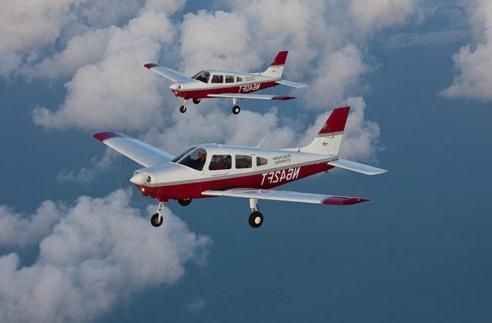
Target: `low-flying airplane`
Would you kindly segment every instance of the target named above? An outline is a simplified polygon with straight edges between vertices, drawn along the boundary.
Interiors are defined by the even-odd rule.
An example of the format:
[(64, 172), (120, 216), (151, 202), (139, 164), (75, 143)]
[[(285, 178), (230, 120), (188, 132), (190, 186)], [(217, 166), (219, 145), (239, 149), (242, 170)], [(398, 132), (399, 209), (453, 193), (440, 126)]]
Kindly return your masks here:
[(335, 195), (315, 194), (276, 190), (271, 188), (337, 167), (368, 175), (382, 174), (387, 171), (375, 167), (339, 158), (339, 149), (342, 142), (345, 125), (349, 112), (349, 106), (334, 109), (317, 135), (307, 146), (282, 149), (271, 149), (233, 145), (205, 144), (194, 146), (175, 156), (135, 139), (113, 132), (98, 132), (93, 137), (145, 167), (135, 171), (130, 180), (143, 195), (157, 199), (158, 205), (156, 213), (151, 216), (151, 224), (157, 228), (163, 221), (163, 203), (173, 199), (183, 206), (189, 205), (192, 199), (223, 196), (249, 199), (250, 210), (249, 223), (254, 229), (260, 227), (263, 222), (263, 216), (258, 207), (258, 200), (271, 200), (310, 203), (326, 205), (349, 205), (369, 201), (364, 198)]
[(304, 84), (289, 81), (281, 79), (288, 52), (289, 51), (280, 51), (275, 58), (272, 63), (264, 72), (258, 73), (244, 73), (216, 70), (203, 70), (191, 77), (167, 67), (151, 63), (143, 64), (146, 68), (171, 81), (170, 89), (174, 95), (183, 99), (183, 102), (179, 109), (182, 113), (186, 112), (186, 101), (192, 99), (193, 103), (198, 104), (202, 99), (209, 98), (231, 98), (233, 103), (232, 113), (237, 114), (241, 111), (237, 101), (241, 99), (282, 100), (289, 100), (295, 98), (291, 96), (284, 96), (260, 94), (253, 94), (251, 93), (281, 84), (287, 86), (295, 88), (301, 88), (305, 86)]

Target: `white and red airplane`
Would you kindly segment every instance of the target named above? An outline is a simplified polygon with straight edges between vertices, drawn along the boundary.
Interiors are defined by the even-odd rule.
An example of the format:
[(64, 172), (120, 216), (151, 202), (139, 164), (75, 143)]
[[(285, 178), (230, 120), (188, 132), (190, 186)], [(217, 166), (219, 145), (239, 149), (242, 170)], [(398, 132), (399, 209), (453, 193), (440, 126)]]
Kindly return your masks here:
[(232, 113), (237, 114), (241, 111), (237, 101), (241, 99), (282, 100), (289, 100), (295, 98), (291, 96), (285, 96), (258, 94), (251, 93), (281, 84), (287, 86), (295, 88), (301, 88), (306, 86), (302, 84), (281, 79), (288, 52), (289, 51), (280, 51), (275, 58), (272, 64), (264, 72), (258, 73), (243, 73), (227, 71), (213, 70), (203, 70), (191, 77), (169, 68), (152, 63), (144, 64), (145, 67), (163, 77), (173, 82), (170, 86), (171, 91), (175, 96), (183, 98), (183, 103), (179, 109), (182, 113), (186, 112), (186, 100), (192, 99), (195, 104), (206, 98), (231, 98), (233, 103)]
[(179, 155), (175, 156), (135, 139), (113, 132), (99, 132), (93, 137), (145, 167), (135, 171), (130, 180), (143, 195), (157, 199), (159, 203), (157, 211), (151, 218), (151, 224), (157, 228), (163, 221), (163, 203), (169, 200), (175, 199), (183, 206), (189, 205), (192, 199), (221, 196), (245, 198), (249, 200), (251, 211), (248, 224), (257, 229), (263, 222), (263, 216), (258, 207), (258, 200), (272, 200), (309, 203), (328, 205), (349, 205), (369, 201), (364, 198), (333, 195), (315, 194), (276, 190), (271, 188), (337, 167), (368, 175), (383, 174), (386, 170), (339, 158), (339, 150), (343, 137), (345, 125), (350, 107), (341, 107), (333, 110), (324, 125), (311, 143), (302, 147), (282, 149), (269, 149), (254, 147), (212, 144), (202, 144), (188, 149)]

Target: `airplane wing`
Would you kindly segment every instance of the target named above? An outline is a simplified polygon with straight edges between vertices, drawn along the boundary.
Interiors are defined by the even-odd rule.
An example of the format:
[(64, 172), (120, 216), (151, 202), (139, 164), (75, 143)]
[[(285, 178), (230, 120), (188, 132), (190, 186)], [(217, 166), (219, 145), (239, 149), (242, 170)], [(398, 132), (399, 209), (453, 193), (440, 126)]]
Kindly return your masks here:
[(301, 88), (306, 87), (306, 84), (299, 83), (285, 80), (278, 80), (277, 82), (278, 84), (290, 87), (297, 88)]
[(348, 170), (360, 173), (367, 175), (378, 175), (387, 172), (387, 170), (382, 169), (371, 166), (364, 164), (348, 160), (343, 159), (339, 159), (337, 160), (328, 162), (330, 165)]
[(192, 79), (186, 75), (174, 70), (167, 67), (158, 65), (153, 63), (147, 63), (149, 64), (144, 64), (144, 66), (153, 72), (173, 82), (178, 83), (183, 83), (192, 81)]
[(106, 145), (124, 155), (143, 166), (148, 167), (172, 160), (174, 156), (136, 139), (114, 132), (102, 132), (94, 134), (94, 137)]
[(296, 97), (288, 96), (267, 95), (257, 94), (233, 93), (225, 93), (223, 94), (208, 94), (207, 97), (214, 98), (228, 98), (249, 99), (270, 100), (290, 100), (295, 98)]
[(350, 205), (368, 201), (370, 200), (364, 198), (333, 195), (329, 195), (305, 193), (286, 191), (262, 189), (258, 189), (236, 188), (238, 189), (220, 190), (207, 190), (201, 193), (207, 196), (221, 196), (232, 197), (247, 198), (269, 200), (295, 202), (329, 205)]

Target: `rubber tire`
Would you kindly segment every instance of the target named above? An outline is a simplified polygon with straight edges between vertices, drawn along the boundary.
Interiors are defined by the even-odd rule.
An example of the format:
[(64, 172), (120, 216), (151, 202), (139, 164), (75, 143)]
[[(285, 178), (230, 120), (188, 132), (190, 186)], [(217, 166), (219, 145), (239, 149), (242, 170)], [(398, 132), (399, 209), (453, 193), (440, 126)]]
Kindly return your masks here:
[[(152, 226), (154, 227), (158, 227), (162, 225), (163, 221), (163, 217), (158, 215), (160, 214), (158, 213), (156, 213), (152, 215), (150, 221)], [(160, 218), (160, 221), (157, 220)]]
[[(262, 225), (263, 221), (263, 217), (262, 213), (258, 211), (255, 211), (251, 213), (249, 217), (249, 223), (252, 228), (258, 228)], [(261, 219), (260, 220), (258, 224), (257, 219)]]
[(181, 113), (185, 113), (187, 110), (186, 106), (182, 105), (183, 106), (180, 106), (179, 110)]
[(201, 101), (201, 99), (195, 98), (192, 100), (194, 104), (199, 104)]
[(233, 106), (232, 110), (233, 114), (237, 115), (238, 114), (239, 114), (241, 109), (240, 108), (238, 105), (234, 105), (236, 106)]
[(187, 206), (191, 203), (192, 199), (178, 199), (178, 203), (182, 206)]

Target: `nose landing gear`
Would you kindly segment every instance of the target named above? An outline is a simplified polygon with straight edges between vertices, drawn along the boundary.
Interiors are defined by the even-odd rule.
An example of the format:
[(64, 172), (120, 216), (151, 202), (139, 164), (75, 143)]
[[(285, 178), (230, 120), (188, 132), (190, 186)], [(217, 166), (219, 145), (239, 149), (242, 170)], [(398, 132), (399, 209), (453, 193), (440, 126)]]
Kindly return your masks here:
[(162, 211), (164, 204), (163, 202), (159, 202), (159, 204), (157, 212), (152, 215), (150, 221), (152, 226), (157, 227), (161, 226), (163, 222), (163, 218)]
[(237, 103), (237, 98), (234, 97), (233, 100), (233, 106), (232, 110), (233, 114), (239, 114), (241, 109), (240, 108), (238, 104)]

